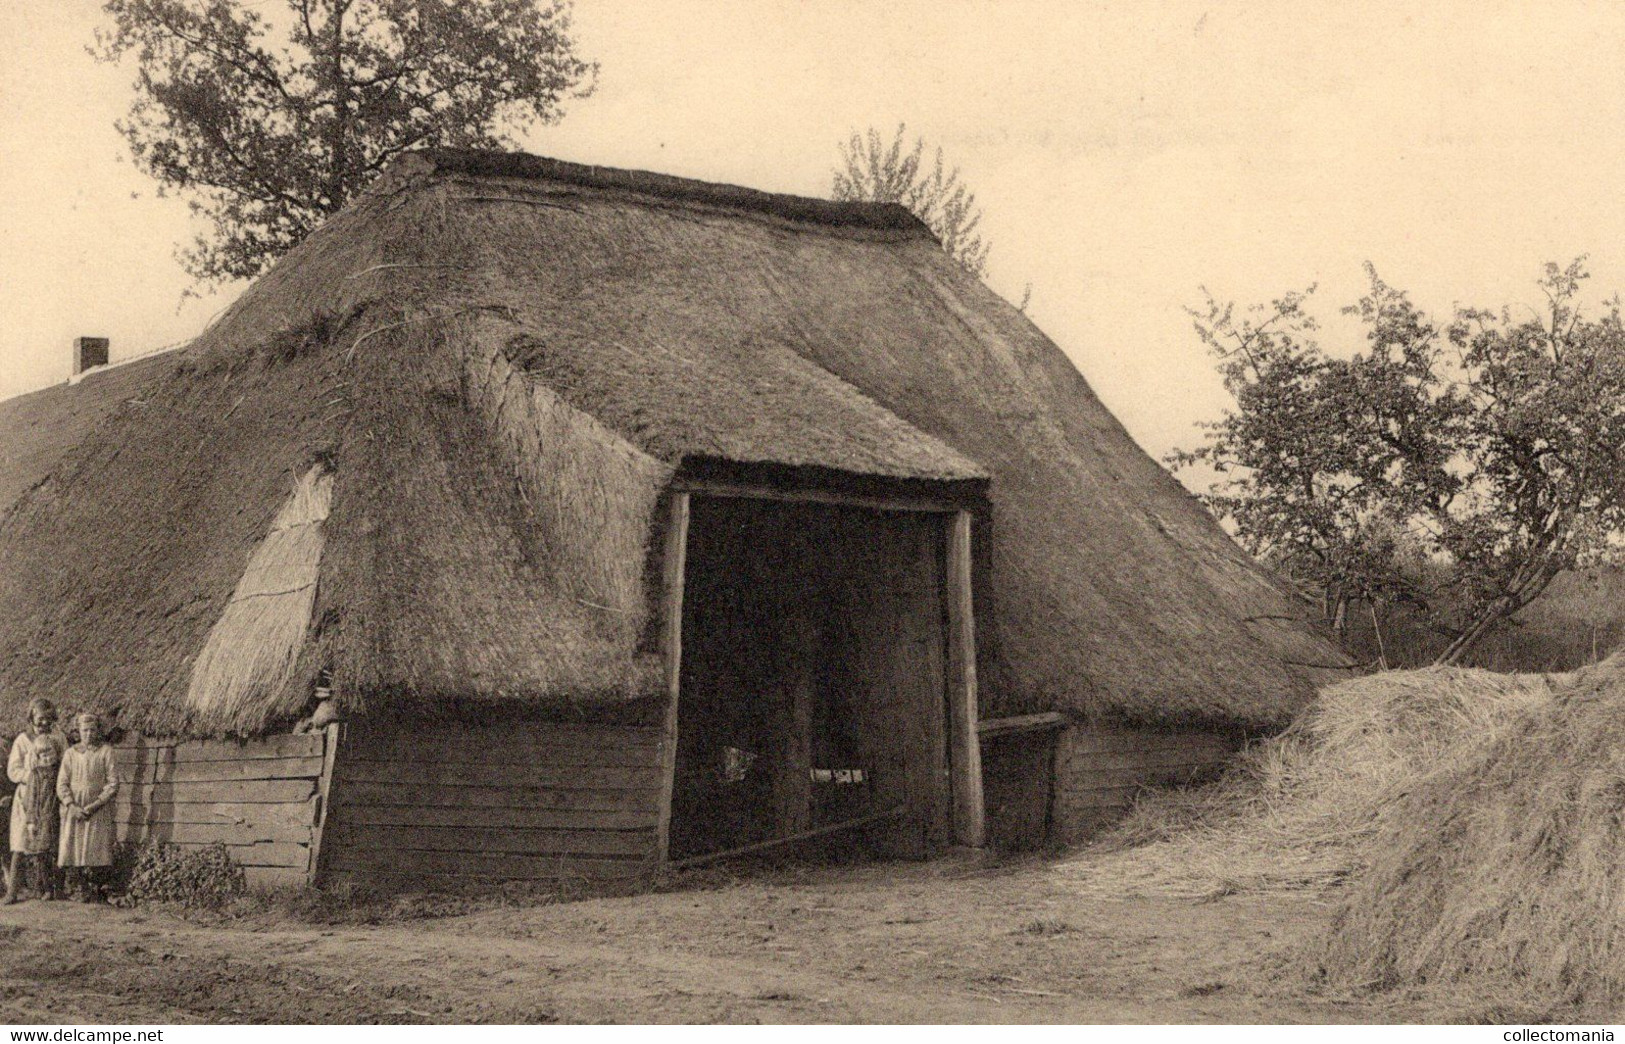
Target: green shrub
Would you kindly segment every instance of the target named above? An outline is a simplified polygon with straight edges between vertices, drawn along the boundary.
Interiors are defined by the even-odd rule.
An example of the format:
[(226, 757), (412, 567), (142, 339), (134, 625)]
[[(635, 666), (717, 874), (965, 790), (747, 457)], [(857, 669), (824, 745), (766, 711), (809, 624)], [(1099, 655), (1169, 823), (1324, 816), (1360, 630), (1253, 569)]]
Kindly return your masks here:
[(134, 850), (127, 888), (129, 897), (134, 901), (172, 903), (195, 908), (219, 908), (246, 891), (245, 871), (232, 859), (225, 845), (217, 843), (199, 848), (184, 848), (170, 844), (148, 842)]

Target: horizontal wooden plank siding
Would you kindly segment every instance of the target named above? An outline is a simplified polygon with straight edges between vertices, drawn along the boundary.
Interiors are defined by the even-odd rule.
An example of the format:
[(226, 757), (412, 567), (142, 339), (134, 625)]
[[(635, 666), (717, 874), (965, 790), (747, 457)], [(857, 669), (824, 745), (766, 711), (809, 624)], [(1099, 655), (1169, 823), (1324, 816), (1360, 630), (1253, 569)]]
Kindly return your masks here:
[(339, 821), (327, 839), (331, 844), (369, 849), (405, 849), (416, 851), (501, 853), (519, 855), (547, 854), (574, 857), (623, 856), (640, 857), (646, 854), (652, 843), (648, 828), (629, 830), (597, 829), (563, 830), (514, 829), (482, 827), (369, 826)]
[(505, 880), (543, 882), (628, 879), (651, 873), (658, 859), (658, 813), (664, 751), (661, 730), (636, 727), (523, 723), (494, 728), (441, 724), (397, 731), (350, 732), (338, 749), (331, 788), (332, 813), (323, 837), (321, 873), (326, 877), (347, 877), (386, 887), (448, 884), (495, 885)]
[(314, 780), (302, 779), (248, 781), (204, 781), (122, 782), (119, 803), (140, 805), (159, 804), (228, 802), (270, 804), (301, 803), (314, 797), (317, 788)]
[(575, 790), (552, 787), (414, 785), (410, 783), (369, 783), (346, 780), (343, 802), (347, 805), (420, 808), (480, 809), (503, 808), (568, 809), (582, 811), (649, 811), (657, 805), (658, 797), (641, 790)]
[(327, 737), (317, 734), (268, 737), (249, 741), (167, 741), (133, 736), (114, 749), (122, 784), (114, 804), (119, 841), (153, 841), (194, 848), (220, 842), (245, 869), (252, 887), (304, 884), (311, 869), (311, 851), (322, 813), (318, 796)]
[[(542, 757), (555, 766), (645, 765), (662, 743), (661, 729), (650, 728), (563, 725), (549, 725), (536, 730), (524, 725), (512, 731), (471, 728), (448, 748), (439, 752), (437, 762), (444, 764), (532, 764)], [(414, 733), (395, 733), (377, 736), (355, 737), (344, 755), (347, 761), (413, 762), (422, 752), (421, 737)]]
[(528, 764), (486, 764), (403, 761), (347, 761), (342, 778), (353, 782), (450, 787), (507, 788), (517, 776), (523, 776), (529, 786), (570, 790), (605, 790), (619, 792), (655, 789), (659, 776), (659, 765), (632, 767), (591, 767), (553, 764), (543, 755)]
[(158, 763), (149, 767), (126, 763), (119, 767), (133, 773), (139, 771), (142, 781), (156, 784), (185, 782), (190, 783), (253, 781), (277, 781), (319, 778), (322, 765), (321, 756), (297, 758), (254, 758), (237, 761), (222, 760)]
[(244, 868), (246, 883), (249, 888), (255, 890), (263, 890), (300, 887), (307, 882), (306, 870), (296, 868), (249, 866)]
[(115, 806), (122, 821), (135, 825), (146, 823), (165, 823), (177, 825), (208, 824), (262, 824), (268, 828), (279, 827), (293, 828), (315, 822), (317, 810), (313, 798), (307, 801), (278, 804), (255, 804), (220, 802), (180, 803), (167, 802), (144, 805), (120, 802)]
[(1065, 843), (1083, 842), (1118, 819), (1146, 787), (1190, 784), (1215, 778), (1239, 747), (1239, 740), (1220, 733), (1190, 730), (1150, 730), (1071, 725), (1057, 736), (1052, 826), (1056, 838)]
[(221, 761), (239, 761), (264, 758), (319, 757), (323, 750), (323, 736), (319, 733), (270, 736), (248, 741), (226, 740), (186, 740), (182, 741), (153, 739), (137, 736), (124, 740), (115, 749), (116, 759), (121, 765), (160, 759), (170, 762)]
[[(474, 806), (478, 811), (478, 819), (486, 828), (508, 830), (554, 830), (567, 829), (636, 830), (648, 827), (652, 810), (648, 807), (628, 809), (582, 809), (526, 807), (490, 807)], [(468, 807), (436, 805), (375, 805), (353, 804), (346, 807), (345, 822), (350, 825), (372, 827), (382, 826), (465, 827), (470, 819)]]

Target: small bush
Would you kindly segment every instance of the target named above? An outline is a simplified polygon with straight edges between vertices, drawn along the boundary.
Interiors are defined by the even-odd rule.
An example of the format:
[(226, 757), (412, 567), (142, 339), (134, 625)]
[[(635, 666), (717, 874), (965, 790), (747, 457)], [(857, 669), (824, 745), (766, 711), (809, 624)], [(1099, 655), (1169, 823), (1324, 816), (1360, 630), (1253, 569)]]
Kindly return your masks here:
[(325, 310), (321, 310), (268, 336), (257, 348), (257, 353), (267, 366), (290, 364), (303, 357), (325, 350), (346, 324), (347, 318)]
[(193, 908), (220, 908), (246, 891), (245, 872), (232, 858), (224, 845), (218, 843), (199, 848), (182, 848), (171, 844), (147, 843), (134, 850), (129, 872), (127, 892), (132, 901), (146, 903), (172, 903)]

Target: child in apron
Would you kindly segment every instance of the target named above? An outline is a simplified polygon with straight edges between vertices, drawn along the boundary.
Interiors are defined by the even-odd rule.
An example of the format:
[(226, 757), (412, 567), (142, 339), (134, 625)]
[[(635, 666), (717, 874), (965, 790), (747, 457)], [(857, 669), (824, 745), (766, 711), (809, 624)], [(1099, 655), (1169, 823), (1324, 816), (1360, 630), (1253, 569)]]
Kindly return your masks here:
[(55, 862), (60, 814), (57, 795), (57, 777), (67, 741), (55, 730), (57, 716), (55, 706), (46, 699), (36, 699), (31, 703), (29, 729), (14, 740), (7, 763), (7, 777), (16, 785), (10, 817), (10, 870), (3, 902), (8, 904), (18, 900), (25, 862), (37, 867), (40, 890), (44, 898), (55, 899), (58, 891)]
[(101, 721), (95, 714), (83, 713), (77, 716), (79, 741), (64, 753), (55, 789), (61, 806), (61, 836), (57, 862), (68, 878), (68, 887), (85, 903), (105, 898), (106, 878), (112, 864), (115, 829), (113, 801), (119, 786), (113, 748), (103, 737)]

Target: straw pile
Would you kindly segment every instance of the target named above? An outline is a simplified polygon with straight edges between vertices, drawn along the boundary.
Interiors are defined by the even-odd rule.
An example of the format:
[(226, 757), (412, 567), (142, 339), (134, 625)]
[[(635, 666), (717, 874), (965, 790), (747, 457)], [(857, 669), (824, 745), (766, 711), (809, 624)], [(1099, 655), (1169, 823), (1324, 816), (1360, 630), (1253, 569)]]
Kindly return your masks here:
[(1221, 781), (1204, 788), (1149, 793), (1100, 847), (1059, 869), (1080, 891), (1107, 896), (1131, 893), (1208, 897), (1238, 892), (1319, 888), (1343, 879), (1367, 861), (1386, 809), (1439, 761), (1454, 758), (1461, 746), (1502, 734), (1532, 710), (1547, 705), (1563, 676), (1503, 675), (1472, 669), (1431, 668), (1369, 676), (1331, 687), (1283, 734), (1248, 747)]
[(1530, 1002), (1603, 1005), (1616, 1012), (1625, 994), (1625, 653), (1561, 679), (1551, 700), (1523, 706), (1500, 728), (1455, 746), (1392, 799), (1363, 847), (1370, 865), (1352, 882), (1321, 955), (1320, 967), (1331, 982), (1347, 986), (1427, 985), (1501, 987)]

